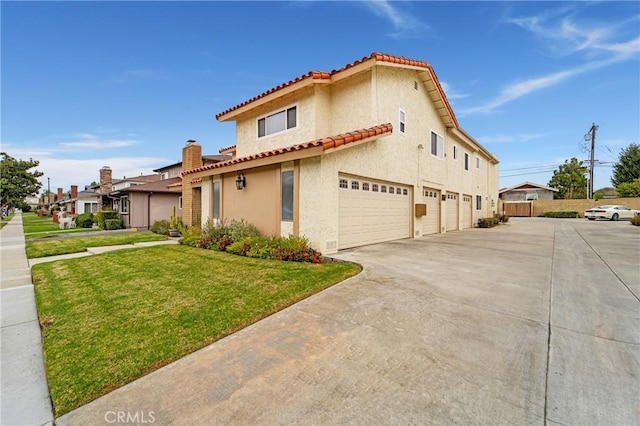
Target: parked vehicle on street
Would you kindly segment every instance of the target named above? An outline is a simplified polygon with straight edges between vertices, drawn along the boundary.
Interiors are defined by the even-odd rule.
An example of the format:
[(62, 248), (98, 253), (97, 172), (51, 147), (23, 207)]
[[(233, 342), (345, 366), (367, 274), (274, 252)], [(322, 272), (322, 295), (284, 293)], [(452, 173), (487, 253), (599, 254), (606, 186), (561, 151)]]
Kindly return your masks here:
[(640, 211), (636, 210), (632, 210), (627, 207), (623, 205), (604, 205), (595, 207), (585, 211), (585, 216), (588, 220), (605, 219), (616, 221), (620, 219), (630, 219)]

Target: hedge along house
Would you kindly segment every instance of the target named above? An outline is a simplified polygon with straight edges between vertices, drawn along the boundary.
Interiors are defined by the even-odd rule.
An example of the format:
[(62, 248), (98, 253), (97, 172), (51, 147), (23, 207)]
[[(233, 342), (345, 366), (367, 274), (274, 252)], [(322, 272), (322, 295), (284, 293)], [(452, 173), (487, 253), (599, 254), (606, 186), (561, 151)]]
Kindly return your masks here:
[(216, 115), (219, 121), (236, 121), (236, 145), (219, 151), (234, 154), (230, 160), (208, 165), (201, 163), (201, 147), (193, 142), (183, 149), (183, 220), (187, 225), (198, 224), (209, 219), (245, 220), (255, 224), (264, 235), (305, 235), (314, 247), (327, 255), (341, 249), (380, 242), (471, 228), (478, 218), (491, 216), (497, 211), (498, 187), (498, 160), (460, 127), (431, 66), (427, 62), (377, 53), (329, 72), (311, 72), (274, 88)]

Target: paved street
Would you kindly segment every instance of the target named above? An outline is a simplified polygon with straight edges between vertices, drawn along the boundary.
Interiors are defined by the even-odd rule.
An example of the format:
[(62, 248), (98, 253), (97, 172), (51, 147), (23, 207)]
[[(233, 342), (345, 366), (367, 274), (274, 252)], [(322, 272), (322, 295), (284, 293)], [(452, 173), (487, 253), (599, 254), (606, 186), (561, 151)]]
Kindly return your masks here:
[(58, 424), (112, 424), (117, 417), (162, 424), (497, 424), (640, 425), (640, 301), (640, 272), (639, 267), (640, 229), (625, 222), (589, 222), (585, 220), (515, 219), (494, 229), (475, 229), (364, 247), (339, 253), (341, 258), (363, 263), (363, 273), (149, 375), (56, 420)]

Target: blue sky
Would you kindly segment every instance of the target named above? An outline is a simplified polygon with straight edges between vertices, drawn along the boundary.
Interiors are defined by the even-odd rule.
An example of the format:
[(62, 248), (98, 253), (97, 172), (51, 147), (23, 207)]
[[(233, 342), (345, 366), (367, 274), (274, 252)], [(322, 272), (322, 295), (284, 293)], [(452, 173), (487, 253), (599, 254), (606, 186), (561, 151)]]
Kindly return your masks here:
[(217, 154), (218, 149), (235, 144), (234, 123), (218, 123), (214, 115), (309, 71), (331, 71), (377, 51), (427, 61), (433, 65), (461, 126), (500, 159), (500, 187), (508, 187), (527, 180), (546, 185), (557, 167), (572, 156), (584, 161), (590, 157), (583, 137), (593, 123), (597, 123), (595, 188), (610, 186), (611, 166), (623, 148), (640, 141), (640, 2), (422, 2), (386, 1), (327, 2), (1, 2), (2, 91), (2, 150), (17, 158), (39, 159), (45, 187), (49, 176), (52, 190), (98, 181), (100, 167), (110, 165), (116, 178), (151, 173), (154, 168), (180, 161), (181, 149), (189, 138), (200, 142), (206, 154)]

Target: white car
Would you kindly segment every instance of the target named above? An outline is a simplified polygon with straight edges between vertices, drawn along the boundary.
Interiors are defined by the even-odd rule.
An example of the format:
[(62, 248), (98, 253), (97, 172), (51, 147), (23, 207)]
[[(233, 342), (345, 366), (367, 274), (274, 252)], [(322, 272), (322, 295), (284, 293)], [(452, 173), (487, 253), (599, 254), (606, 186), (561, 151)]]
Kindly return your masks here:
[(638, 210), (632, 210), (625, 206), (621, 205), (603, 205), (601, 206), (595, 207), (585, 211), (585, 216), (588, 220), (605, 219), (616, 221), (620, 219), (631, 219), (634, 215), (638, 214)]

